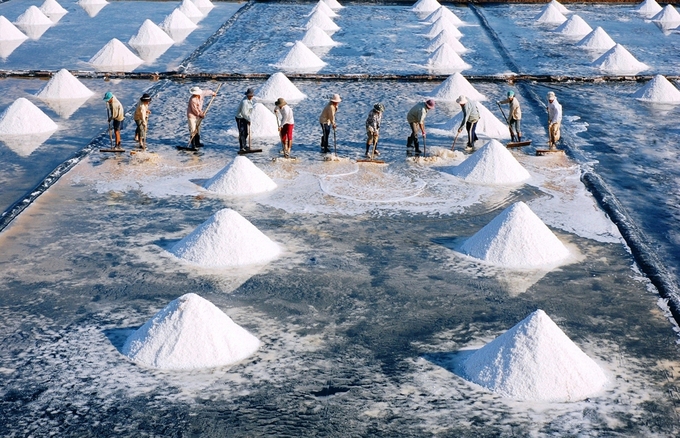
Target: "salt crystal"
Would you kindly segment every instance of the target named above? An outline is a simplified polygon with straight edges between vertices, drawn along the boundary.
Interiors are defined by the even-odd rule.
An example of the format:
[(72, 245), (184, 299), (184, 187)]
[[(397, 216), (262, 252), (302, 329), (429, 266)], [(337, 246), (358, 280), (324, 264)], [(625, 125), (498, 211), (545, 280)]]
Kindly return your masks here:
[(99, 71), (132, 71), (144, 62), (138, 57), (120, 41), (115, 38), (111, 40), (90, 59), (89, 63)]
[(578, 46), (586, 49), (593, 50), (608, 50), (612, 48), (616, 45), (615, 41), (599, 26), (576, 44)]
[(476, 90), (461, 73), (457, 72), (447, 78), (441, 85), (440, 85), (433, 90), (429, 95), (435, 99), (435, 101), (443, 101), (452, 102), (456, 100), (460, 95), (464, 95), (476, 101), (484, 101), (488, 99)]
[(589, 33), (593, 30), (578, 14), (574, 14), (554, 31), (563, 35), (575, 37), (583, 37)]
[(472, 67), (464, 61), (448, 44), (444, 43), (427, 59), (426, 66), (427, 68), (436, 70), (455, 71), (461, 71)]
[(432, 12), (440, 8), (441, 4), (436, 0), (418, 0), (414, 5), (410, 11), (421, 13), (426, 13)]
[(339, 45), (323, 30), (319, 26), (314, 25), (308, 29), (303, 38), (302, 41), (303, 44), (308, 47), (326, 47)]
[(438, 19), (443, 17), (453, 24), (455, 26), (461, 26), (466, 25), (457, 15), (447, 8), (442, 6), (436, 10), (426, 17), (424, 21), (430, 23), (434, 23)]
[(213, 3), (209, 0), (192, 0), (195, 5), (204, 16), (207, 16), (210, 11), (215, 7)]
[(640, 4), (638, 8), (635, 9), (635, 11), (644, 16), (651, 17), (663, 10), (663, 8), (654, 0), (646, 0)]
[(277, 72), (268, 78), (268, 79), (256, 93), (256, 97), (260, 100), (267, 102), (273, 102), (281, 97), (290, 102), (300, 101), (308, 96), (303, 93), (281, 72)]
[(677, 11), (671, 4), (665, 6), (662, 10), (652, 17), (651, 20), (661, 23), (680, 23), (680, 15)]
[(613, 47), (592, 63), (596, 67), (605, 72), (619, 74), (635, 74), (641, 71), (649, 69), (649, 66), (636, 60), (634, 56), (628, 52), (621, 44), (617, 44)]
[(607, 377), (598, 364), (585, 354), (552, 320), (546, 313), (539, 309), (510, 329), (471, 355), (464, 363), (464, 371), (468, 379), (503, 397), (527, 401), (560, 402), (574, 402), (595, 396), (602, 391), (608, 382)]
[(203, 187), (210, 191), (225, 195), (236, 196), (244, 196), (257, 194), (267, 192), (277, 188), (277, 184), (267, 175), (246, 157), (238, 156), (204, 184)]
[(134, 48), (142, 59), (149, 62), (157, 58), (175, 43), (173, 39), (159, 27), (149, 19), (146, 19), (136, 34), (127, 43)]
[(439, 33), (445, 30), (450, 33), (450, 35), (456, 38), (462, 37), (464, 35), (450, 22), (444, 18), (439, 18), (430, 26), (427, 33), (427, 37), (431, 39), (439, 35)]
[(90, 90), (66, 69), (60, 69), (36, 95), (40, 100), (61, 100), (89, 98), (95, 93)]
[(78, 3), (81, 8), (92, 18), (93, 18), (109, 3), (105, 0), (79, 0)]
[(68, 11), (61, 6), (56, 0), (45, 0), (45, 1), (40, 8), (41, 12), (47, 16), (51, 21), (56, 22), (60, 20)]
[(551, 6), (557, 9), (560, 13), (565, 14), (567, 14), (571, 12), (571, 11), (566, 8), (566, 7), (556, 0), (552, 0), (542, 8), (542, 11), (544, 11), (549, 7)]
[(11, 41), (17, 41), (24, 42), (28, 37), (24, 34), (13, 24), (9, 20), (3, 16), (0, 16), (0, 42)]
[(166, 32), (175, 42), (182, 42), (191, 32), (197, 28), (197, 25), (187, 17), (179, 9), (175, 9), (170, 15), (168, 15), (160, 25), (160, 28)]
[(535, 18), (536, 22), (544, 24), (560, 24), (566, 21), (568, 19), (553, 5), (548, 3), (548, 6), (539, 14)]
[(129, 336), (122, 349), (122, 353), (139, 364), (158, 369), (185, 370), (219, 367), (239, 362), (256, 352), (260, 345), (258, 339), (236, 323), (212, 303), (193, 293), (188, 293), (171, 302), (141, 327)]
[(323, 13), (330, 18), (334, 18), (338, 16), (338, 14), (333, 11), (323, 0), (319, 0), (319, 1), (314, 7), (308, 15), (309, 16), (313, 15), (313, 13), (317, 11), (317, 10)]
[[(479, 103), (477, 105), (480, 115), (480, 119), (477, 123), (476, 132), (479, 138), (494, 139), (509, 139), (510, 136), (507, 124), (501, 121), (496, 117), (483, 105)], [(463, 115), (462, 111), (447, 122), (442, 125), (442, 128), (449, 131), (453, 134), (454, 130), (456, 132), (462, 120)], [(467, 132), (465, 126), (463, 126), (463, 132)]]
[(530, 179), (530, 175), (506, 148), (506, 147), (496, 140), (492, 139), (454, 169), (453, 174), (471, 183), (507, 185), (520, 183)]
[(680, 103), (680, 91), (669, 81), (663, 75), (657, 75), (643, 87), (634, 93), (633, 97), (639, 100), (648, 102), (663, 103), (676, 104)]
[(288, 53), (274, 66), (284, 70), (299, 71), (317, 71), (324, 67), (327, 64), (323, 61), (300, 41), (297, 41)]
[(344, 8), (337, 0), (322, 0), (333, 10), (338, 10)]
[(452, 33), (448, 30), (444, 29), (434, 38), (426, 48), (426, 52), (432, 52), (439, 48), (443, 43), (448, 44), (457, 54), (462, 54), (468, 51), (457, 38), (454, 37)]
[(192, 22), (197, 23), (202, 20), (205, 16), (196, 6), (191, 0), (183, 0), (181, 4), (177, 9), (181, 11), (184, 15), (192, 21)]
[(332, 33), (337, 31), (341, 28), (335, 24), (332, 19), (323, 13), (317, 10), (310, 17), (304, 29), (309, 29), (316, 26), (322, 29), (327, 32)]
[(35, 6), (30, 6), (25, 12), (18, 17), (15, 23), (30, 39), (36, 40), (40, 38), (45, 31), (54, 24), (48, 17)]
[(216, 213), (187, 236), (172, 247), (169, 252), (186, 262), (208, 268), (219, 268), (238, 267), (257, 264), (265, 264), (278, 257), (281, 252), (280, 247), (260, 231), (250, 222), (234, 210), (224, 209)]

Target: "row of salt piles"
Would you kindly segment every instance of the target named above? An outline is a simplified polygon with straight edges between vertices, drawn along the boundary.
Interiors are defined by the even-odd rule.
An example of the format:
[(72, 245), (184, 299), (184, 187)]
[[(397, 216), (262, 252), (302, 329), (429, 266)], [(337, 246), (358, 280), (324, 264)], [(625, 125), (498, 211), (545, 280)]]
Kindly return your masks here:
[(663, 31), (680, 27), (680, 15), (673, 5), (669, 4), (662, 8), (655, 0), (646, 0), (640, 4), (638, 8), (634, 10), (644, 17), (648, 18), (659, 26)]
[(56, 0), (45, 0), (41, 7), (31, 6), (23, 13), (19, 16), (14, 24), (9, 21), (6, 17), (0, 15), (0, 58), (6, 59), (12, 52), (28, 39), (37, 40), (54, 24), (60, 20), (67, 12)]

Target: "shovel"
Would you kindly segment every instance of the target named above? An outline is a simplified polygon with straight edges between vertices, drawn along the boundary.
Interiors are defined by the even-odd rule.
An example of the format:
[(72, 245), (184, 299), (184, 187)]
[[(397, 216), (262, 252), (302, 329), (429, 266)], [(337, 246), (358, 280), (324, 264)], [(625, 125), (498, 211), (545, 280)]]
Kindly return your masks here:
[(506, 121), (506, 123), (508, 126), (511, 136), (511, 140), (512, 142), (516, 142), (517, 140), (511, 127), (509, 121), (504, 112), (500, 104), (497, 101), (497, 106), (498, 106), (501, 112), (501, 113)]
[(187, 145), (187, 148), (190, 148), (192, 142), (194, 137), (198, 132), (203, 120), (207, 114), (214, 100), (222, 85), (222, 83), (220, 83), (217, 88), (214, 95), (211, 98), (204, 112), (204, 117), (199, 119), (197, 122), (196, 129), (191, 134), (190, 139)]
[(338, 158), (337, 153), (337, 142), (336, 133), (336, 129), (337, 128), (333, 127), (334, 145), (334, 154), (336, 159)]
[(461, 132), (457, 132), (454, 138), (453, 144), (452, 145), (451, 149), (453, 152), (455, 148), (455, 144), (460, 133)]

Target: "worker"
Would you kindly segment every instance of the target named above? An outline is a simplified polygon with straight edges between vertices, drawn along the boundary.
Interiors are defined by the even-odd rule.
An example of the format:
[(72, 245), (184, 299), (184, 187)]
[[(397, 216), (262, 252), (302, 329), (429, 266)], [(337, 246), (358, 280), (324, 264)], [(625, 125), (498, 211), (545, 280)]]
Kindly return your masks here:
[(562, 106), (557, 100), (554, 92), (551, 91), (547, 93), (548, 103), (547, 107), (548, 111), (549, 146), (550, 150), (556, 150), (556, 144), (560, 137), (560, 132), (562, 117)]
[(418, 135), (417, 132), (419, 128), (424, 139), (426, 136), (425, 126), (424, 124), (428, 111), (433, 110), (435, 106), (435, 101), (431, 99), (423, 102), (420, 102), (412, 107), (407, 114), (407, 121), (411, 129), (411, 133), (407, 140), (407, 149), (415, 147), (415, 152), (418, 154), (422, 153), (419, 147)]
[(240, 151), (247, 151), (250, 149), (248, 141), (250, 136), (251, 115), (252, 115), (254, 108), (253, 98), (255, 94), (253, 88), (248, 88), (245, 93), (245, 96), (242, 100), (239, 106), (235, 117), (237, 125), (239, 137), (239, 145)]
[(119, 100), (109, 91), (105, 93), (103, 100), (107, 103), (108, 122), (113, 125), (113, 129), (115, 136), (115, 149), (122, 149), (121, 144), (121, 135), (120, 133), (123, 127), (125, 116), (123, 107)]
[(504, 100), (498, 101), (497, 104), (509, 104), (509, 116), (507, 120), (512, 141), (522, 142), (521, 126), (521, 119), (522, 115), (519, 101), (515, 96), (515, 92), (511, 90), (507, 92), (507, 98)]
[(329, 102), (324, 108), (319, 118), (322, 129), (321, 149), (322, 153), (330, 153), (329, 142), (329, 136), (331, 128), (335, 131), (336, 129), (336, 116), (338, 105), (342, 100), (338, 94), (334, 94), (331, 98)]
[(476, 134), (476, 128), (477, 124), (480, 119), (480, 113), (476, 102), (468, 99), (462, 94), (456, 101), (461, 107), (463, 116), (457, 133), (462, 133), (463, 128), (467, 129), (468, 137), (467, 148), (471, 150), (474, 146), (474, 142), (479, 139)]
[(149, 109), (151, 98), (150, 94), (144, 93), (138, 103), (134, 115), (134, 120), (137, 125), (135, 136), (135, 140), (139, 142), (139, 146), (142, 150), (146, 150), (146, 140), (148, 128), (148, 119), (151, 112)]
[(287, 103), (284, 98), (278, 98), (275, 104), (274, 112), (278, 122), (279, 113), (280, 113), (279, 132), (280, 137), (283, 148), (283, 153), (285, 158), (290, 158), (290, 154), (292, 147), (294, 124), (293, 110)]
[(192, 147), (196, 148), (204, 146), (200, 139), (200, 128), (202, 119), (206, 116), (203, 110), (203, 98), (207, 96), (214, 96), (217, 94), (211, 90), (202, 90), (199, 86), (195, 86), (190, 89), (191, 96), (188, 103), (187, 114), (188, 124), (191, 141), (190, 143)]
[(367, 132), (366, 151), (365, 156), (370, 159), (372, 155), (369, 155), (370, 147), (373, 146), (373, 155), (381, 155), (377, 149), (380, 127), (385, 108), (382, 103), (376, 103), (368, 115), (366, 122), (366, 134)]

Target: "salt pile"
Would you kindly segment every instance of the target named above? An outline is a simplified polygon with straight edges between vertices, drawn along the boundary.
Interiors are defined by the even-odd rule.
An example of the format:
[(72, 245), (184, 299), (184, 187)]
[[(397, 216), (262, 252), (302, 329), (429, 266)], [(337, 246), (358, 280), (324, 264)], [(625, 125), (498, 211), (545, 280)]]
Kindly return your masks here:
[(188, 293), (171, 302), (151, 319), (128, 337), (122, 349), (122, 353), (134, 361), (149, 367), (160, 369), (184, 370), (219, 367), (239, 362), (256, 352), (260, 345), (258, 339), (236, 323), (212, 303), (193, 293)]
[(177, 9), (182, 12), (185, 16), (191, 20), (192, 22), (197, 23), (203, 19), (205, 15), (201, 12), (191, 0), (183, 0), (181, 4)]
[(469, 182), (484, 184), (517, 184), (530, 179), (530, 175), (506, 148), (506, 147), (496, 140), (491, 140), (454, 169), (453, 174)]
[[(479, 103), (477, 105), (480, 115), (480, 119), (477, 124), (476, 131), (479, 138), (496, 139), (509, 139), (510, 137), (508, 126), (496, 117), (483, 105)], [(455, 116), (443, 125), (444, 129), (451, 131), (457, 130), (462, 120), (463, 115), (462, 111)], [(467, 132), (464, 126), (463, 128), (463, 132)]]
[(464, 35), (450, 22), (444, 18), (439, 18), (429, 28), (426, 36), (431, 39), (439, 35), (439, 33), (445, 30), (449, 32), (452, 37), (459, 38)]
[(84, 85), (66, 69), (62, 69), (53, 76), (50, 81), (35, 95), (45, 102), (56, 112), (62, 117), (67, 118), (81, 106), (86, 101), (91, 97), (94, 93)]
[(454, 102), (460, 95), (464, 95), (476, 101), (484, 101), (488, 99), (476, 90), (461, 73), (457, 72), (448, 78), (440, 85), (433, 90), (429, 95), (435, 99), (435, 101), (441, 101)]
[(334, 46), (338, 45), (324, 30), (317, 26), (313, 25), (308, 29), (303, 38), (302, 41), (303, 44), (308, 47), (325, 47)]
[(566, 7), (556, 0), (551, 0), (548, 4), (544, 6), (542, 10), (544, 10), (551, 6), (557, 9), (560, 13), (565, 14), (572, 12), (566, 8)]
[(215, 7), (211, 1), (209, 0), (193, 0), (194, 5), (195, 5), (204, 16), (207, 16), (210, 11)]
[(111, 40), (88, 61), (94, 68), (100, 71), (131, 71), (144, 62), (138, 57), (120, 41), (115, 38)]
[(308, 15), (309, 16), (313, 15), (314, 12), (319, 11), (324, 14), (330, 18), (334, 18), (338, 16), (338, 14), (333, 11), (323, 0), (319, 0), (319, 1), (314, 7)]
[(597, 395), (605, 386), (608, 380), (602, 369), (575, 344), (552, 320), (546, 313), (539, 309), (516, 325), (470, 356), (464, 364), (464, 371), (468, 379), (503, 397), (528, 401), (573, 402)]
[(467, 64), (448, 44), (444, 43), (427, 59), (426, 67), (430, 69), (453, 71), (460, 71), (471, 68), (471, 65)]
[(644, 16), (648, 16), (649, 17), (653, 16), (658, 13), (664, 9), (654, 0), (646, 0), (639, 5), (639, 6), (635, 11)]
[(131, 47), (135, 49), (142, 59), (146, 61), (151, 61), (159, 56), (174, 44), (174, 40), (159, 27), (149, 19), (146, 19), (138, 31), (128, 42)]
[(81, 8), (84, 9), (87, 14), (92, 18), (93, 18), (109, 3), (105, 0), (79, 0), (78, 3)]
[(639, 100), (643, 101), (659, 103), (669, 103), (676, 104), (680, 103), (680, 91), (669, 81), (663, 75), (657, 75), (643, 87), (634, 93), (633, 97)]
[(245, 156), (238, 156), (203, 185), (207, 190), (225, 195), (238, 196), (252, 195), (267, 192), (277, 188), (277, 184)]
[(277, 72), (268, 78), (268, 79), (256, 93), (256, 97), (260, 100), (267, 102), (273, 102), (281, 97), (290, 102), (300, 101), (308, 96), (303, 93), (281, 72)]
[(465, 242), (461, 247), (461, 252), (473, 257), (498, 266), (515, 269), (544, 268), (553, 267), (565, 261), (570, 255), (568, 250), (544, 223), (531, 210), (526, 204), (520, 201), (507, 208)]
[(580, 37), (585, 36), (593, 30), (581, 17), (576, 14), (574, 14), (565, 22), (554, 31), (567, 36)]
[(548, 6), (539, 14), (535, 18), (536, 22), (544, 24), (561, 24), (568, 19), (552, 4), (548, 4)]
[(323, 61), (300, 41), (297, 41), (285, 57), (280, 60), (276, 67), (286, 70), (294, 70), (317, 71), (327, 64)]
[(48, 17), (35, 6), (30, 6), (25, 12), (18, 17), (15, 23), (17, 27), (24, 31), (29, 38), (36, 40), (40, 38), (45, 31), (54, 24)]
[(447, 8), (442, 6), (436, 10), (426, 17), (424, 21), (430, 23), (434, 23), (437, 19), (441, 18), (445, 18), (455, 26), (461, 26), (465, 24), (457, 15)]
[(344, 8), (337, 0), (322, 0), (333, 10), (338, 10)]
[(170, 252), (184, 261), (207, 268), (217, 268), (238, 267), (255, 264), (264, 264), (278, 257), (281, 251), (278, 245), (261, 232), (251, 223), (234, 210), (224, 209), (219, 211), (171, 248)]
[(586, 49), (593, 50), (608, 50), (612, 48), (616, 45), (615, 41), (599, 26), (576, 44), (578, 46)]
[(616, 44), (615, 46), (593, 62), (593, 65), (605, 72), (619, 74), (634, 74), (647, 69), (650, 67), (645, 64), (636, 60), (634, 56), (628, 52), (621, 44)]
[(441, 7), (441, 4), (436, 0), (418, 0), (414, 5), (411, 11), (420, 13), (431, 12), (435, 11)]
[(448, 30), (444, 29), (433, 39), (426, 49), (427, 52), (432, 52), (439, 48), (443, 44), (448, 44), (456, 53), (460, 54), (464, 53), (469, 50), (463, 46), (458, 39), (454, 37), (452, 33)]
[(45, 0), (45, 1), (40, 8), (41, 12), (49, 18), (54, 22), (58, 22), (68, 11), (61, 6), (56, 0)]
[(192, 21), (183, 13), (179, 9), (175, 9), (170, 15), (169, 14), (159, 26), (163, 30), (177, 43), (183, 41), (191, 32), (197, 28), (197, 25)]
[(28, 37), (25, 35), (4, 16), (0, 16), (0, 57), (4, 59), (8, 57), (15, 49), (25, 41)]
[(262, 103), (255, 103), (251, 118), (250, 133), (253, 138), (257, 138), (278, 137), (278, 123), (275, 114)]
[(317, 10), (310, 17), (307, 23), (305, 28), (308, 29), (313, 28), (311, 27), (316, 26), (327, 32), (333, 33), (337, 31), (341, 28), (335, 24), (332, 19), (323, 13)]
[(666, 24), (673, 23), (680, 23), (680, 15), (677, 11), (672, 5), (668, 4), (662, 10), (652, 17), (652, 21), (656, 21), (657, 22)]
[(0, 116), (0, 135), (26, 135), (46, 133), (51, 133), (59, 128), (49, 117), (30, 101), (25, 98), (19, 98), (10, 105)]

